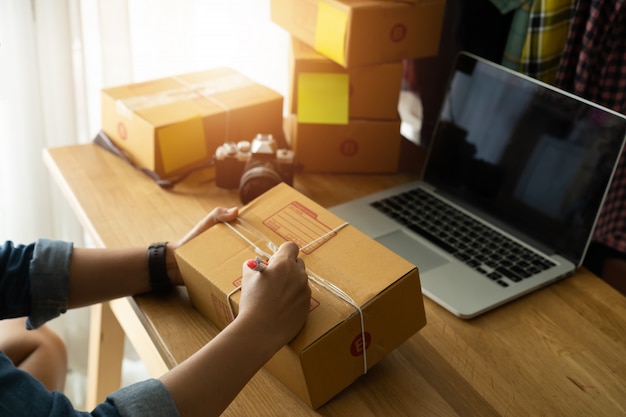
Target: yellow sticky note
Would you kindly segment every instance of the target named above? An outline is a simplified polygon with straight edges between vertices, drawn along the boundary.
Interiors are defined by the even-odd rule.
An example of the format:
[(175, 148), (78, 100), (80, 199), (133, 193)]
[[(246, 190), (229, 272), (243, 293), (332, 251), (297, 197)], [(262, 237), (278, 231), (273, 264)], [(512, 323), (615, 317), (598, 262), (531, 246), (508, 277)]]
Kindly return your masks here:
[(204, 134), (204, 128), (202, 118), (198, 116), (181, 122), (167, 126), (158, 129), (157, 138), (159, 144), (164, 173), (168, 173), (184, 167), (202, 159), (206, 157), (207, 153), (207, 149)]
[(316, 50), (330, 59), (342, 65), (345, 65), (345, 39), (347, 30), (348, 18), (348, 14), (324, 2), (319, 3), (315, 35), (314, 47)]
[(304, 123), (335, 124), (347, 124), (349, 117), (349, 78), (348, 74), (331, 73), (300, 73), (298, 77), (297, 94), (297, 100), (298, 112), (297, 117), (299, 122)]

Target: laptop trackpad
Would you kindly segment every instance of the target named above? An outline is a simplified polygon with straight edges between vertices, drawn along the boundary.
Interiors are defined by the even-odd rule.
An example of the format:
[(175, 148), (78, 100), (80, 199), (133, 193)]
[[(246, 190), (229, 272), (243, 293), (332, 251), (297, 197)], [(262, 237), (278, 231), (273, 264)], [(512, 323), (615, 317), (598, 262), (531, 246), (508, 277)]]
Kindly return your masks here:
[(421, 272), (423, 272), (448, 263), (450, 261), (423, 245), (418, 241), (400, 230), (375, 238), (378, 242), (418, 267)]

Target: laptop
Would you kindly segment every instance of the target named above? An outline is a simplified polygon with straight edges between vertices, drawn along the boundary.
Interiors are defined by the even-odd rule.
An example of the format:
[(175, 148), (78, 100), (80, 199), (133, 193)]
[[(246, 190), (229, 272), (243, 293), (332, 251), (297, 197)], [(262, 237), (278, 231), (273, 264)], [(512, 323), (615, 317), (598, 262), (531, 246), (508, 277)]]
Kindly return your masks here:
[(582, 264), (602, 204), (622, 150), (626, 133), (626, 117), (526, 76), (468, 53), (460, 52), (454, 66), (420, 180), (389, 189), (334, 207), (330, 210), (418, 267), (424, 294), (457, 316), (467, 320), (572, 274)]

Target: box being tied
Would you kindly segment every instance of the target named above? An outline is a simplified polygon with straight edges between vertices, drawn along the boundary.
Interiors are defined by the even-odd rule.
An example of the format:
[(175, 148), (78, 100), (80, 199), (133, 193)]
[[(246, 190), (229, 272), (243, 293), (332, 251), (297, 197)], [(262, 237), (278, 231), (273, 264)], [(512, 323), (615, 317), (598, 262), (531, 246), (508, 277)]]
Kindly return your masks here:
[(286, 184), (281, 184), (262, 195), (241, 209), (239, 219), (229, 224), (221, 224), (208, 230), (178, 250), (176, 256), (193, 304), (204, 315), (222, 330), (237, 315), (242, 262), (262, 254), (268, 258), (284, 241), (293, 241), (301, 248), (300, 254), (306, 265), (312, 291), (310, 310), (305, 326), (298, 335), (266, 364), (264, 368), (313, 408), (320, 407), (348, 386), (425, 325), (426, 321), (417, 267), (409, 263)]

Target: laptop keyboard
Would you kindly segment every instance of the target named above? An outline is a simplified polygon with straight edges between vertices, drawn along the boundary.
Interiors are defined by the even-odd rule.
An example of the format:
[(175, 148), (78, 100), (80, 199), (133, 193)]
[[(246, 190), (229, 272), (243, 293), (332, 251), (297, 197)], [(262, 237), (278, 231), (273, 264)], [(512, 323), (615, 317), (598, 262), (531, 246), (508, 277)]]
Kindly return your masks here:
[(417, 188), (394, 196), (371, 203), (372, 206), (443, 249), (501, 286), (506, 287), (511, 283), (519, 282), (557, 264), (537, 254), (433, 196), (421, 189)]

